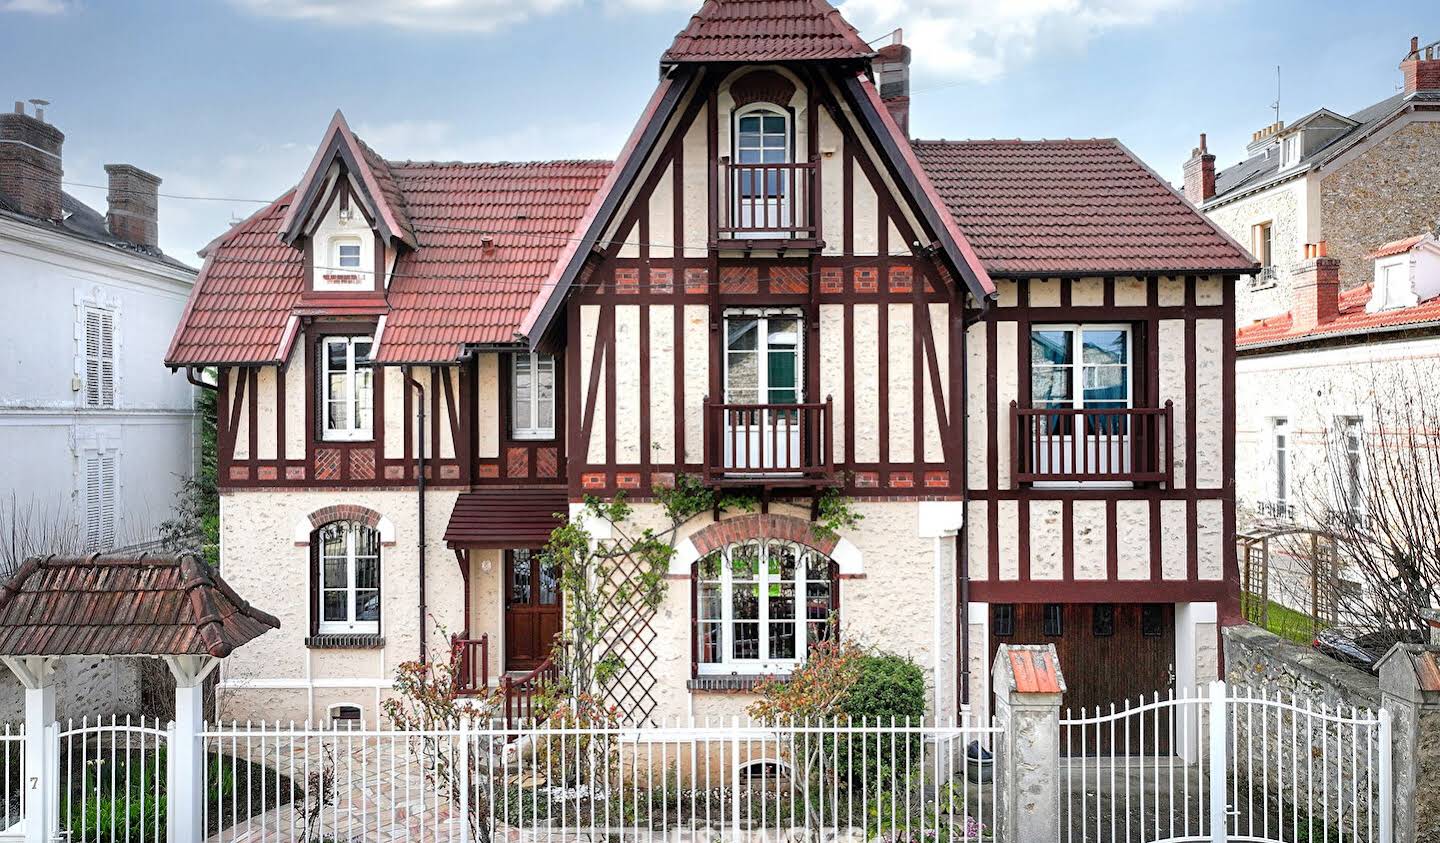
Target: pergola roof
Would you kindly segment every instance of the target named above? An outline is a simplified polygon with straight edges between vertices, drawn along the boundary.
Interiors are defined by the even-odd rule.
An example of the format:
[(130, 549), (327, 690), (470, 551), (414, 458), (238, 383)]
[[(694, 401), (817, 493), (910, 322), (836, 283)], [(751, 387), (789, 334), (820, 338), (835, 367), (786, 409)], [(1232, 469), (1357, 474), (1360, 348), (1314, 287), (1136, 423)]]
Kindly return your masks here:
[(276, 617), (255, 608), (234, 592), (202, 559), (193, 554), (101, 558), (96, 554), (81, 558), (34, 557), (23, 563), (8, 582), (0, 586), (0, 656), (228, 656), (234, 649), (281, 625)]

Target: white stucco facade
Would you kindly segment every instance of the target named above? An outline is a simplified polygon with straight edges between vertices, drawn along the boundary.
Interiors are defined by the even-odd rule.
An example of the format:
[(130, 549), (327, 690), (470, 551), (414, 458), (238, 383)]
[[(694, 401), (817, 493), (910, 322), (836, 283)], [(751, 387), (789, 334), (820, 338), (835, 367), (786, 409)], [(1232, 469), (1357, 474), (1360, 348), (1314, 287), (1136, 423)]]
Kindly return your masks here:
[[(171, 373), (163, 364), (166, 348), (194, 280), (195, 273), (117, 248), (0, 215), (0, 294), (7, 303), (0, 345), (0, 492), (4, 497), (4, 522), (61, 527), (78, 545), (53, 549), (80, 553), (88, 535), (109, 540), (87, 549), (106, 549), (154, 540), (158, 524), (169, 516), (180, 479), (195, 472), (194, 391), (183, 373)], [(108, 349), (113, 381), (100, 401), (87, 398), (97, 374), (87, 374), (86, 343), (87, 313), (108, 322), (112, 346)], [(97, 517), (113, 517), (113, 526), (96, 524)], [(99, 476), (103, 490), (86, 478)]]

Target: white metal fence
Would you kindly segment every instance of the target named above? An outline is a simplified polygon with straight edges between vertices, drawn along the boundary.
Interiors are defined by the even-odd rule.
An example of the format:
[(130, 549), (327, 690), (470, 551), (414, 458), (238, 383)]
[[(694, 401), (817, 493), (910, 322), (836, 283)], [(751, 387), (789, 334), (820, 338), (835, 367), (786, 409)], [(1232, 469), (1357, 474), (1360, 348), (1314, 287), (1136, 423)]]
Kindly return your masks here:
[[(208, 840), (225, 843), (415, 840), (435, 843), (585, 840), (768, 843), (797, 839), (930, 843), (995, 840), (1005, 771), (990, 766), (1004, 723), (799, 722), (780, 726), (742, 720), (604, 728), (545, 726), (507, 729), (483, 724), (421, 731), (238, 723), (205, 727), (194, 739), (205, 759), (199, 781), (176, 781), (170, 749), (181, 739), (174, 725), (113, 720), (55, 724), (44, 731), (50, 812), (61, 839), (82, 843), (177, 841), (169, 815), (170, 799), (195, 798)], [(1389, 715), (1261, 696), (1215, 684), (1207, 695), (1158, 698), (1060, 718), (1057, 734), (1058, 842), (1225, 841), (1385, 843), (1392, 841)], [(0, 738), (5, 829), (36, 808), (24, 803), (37, 778), (26, 776), (23, 733), (7, 731)]]
[(1069, 843), (1108, 841), (1184, 841), (1188, 840), (1365, 843), (1388, 843), (1391, 839), (1391, 738), (1388, 712), (1332, 708), (1313, 701), (1262, 696), (1215, 682), (1207, 696), (1154, 697), (1101, 711), (1070, 713), (1060, 721), (1063, 789), (1058, 838)]

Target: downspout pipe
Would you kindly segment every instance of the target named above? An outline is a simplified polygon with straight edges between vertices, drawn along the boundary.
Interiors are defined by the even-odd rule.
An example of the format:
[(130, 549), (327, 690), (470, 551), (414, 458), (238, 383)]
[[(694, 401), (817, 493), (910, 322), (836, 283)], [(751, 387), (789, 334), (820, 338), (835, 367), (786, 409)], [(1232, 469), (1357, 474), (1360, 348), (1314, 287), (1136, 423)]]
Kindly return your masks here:
[(417, 547), (418, 558), (419, 630), (420, 662), (428, 661), (427, 618), (426, 524), (425, 495), (426, 485), (426, 389), (413, 375), (411, 368), (406, 366), (404, 376), (409, 386), (419, 394), (418, 410), (417, 461), (417, 475), (416, 479), (418, 532)]

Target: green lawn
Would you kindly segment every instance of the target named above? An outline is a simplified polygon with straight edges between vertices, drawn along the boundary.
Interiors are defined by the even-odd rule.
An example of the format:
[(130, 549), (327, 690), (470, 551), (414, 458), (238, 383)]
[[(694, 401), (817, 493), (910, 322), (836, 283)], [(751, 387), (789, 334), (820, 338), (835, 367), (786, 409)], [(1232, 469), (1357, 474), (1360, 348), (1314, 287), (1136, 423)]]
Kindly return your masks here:
[(1263, 623), (1259, 596), (1248, 593), (1242, 593), (1242, 604), (1245, 617), (1252, 622), (1282, 637), (1300, 644), (1309, 645), (1313, 640), (1318, 626), (1311, 617), (1301, 612), (1284, 606), (1274, 601), (1268, 601), (1268, 611)]

